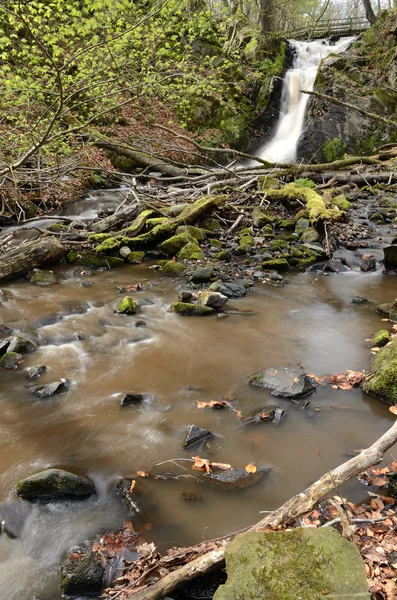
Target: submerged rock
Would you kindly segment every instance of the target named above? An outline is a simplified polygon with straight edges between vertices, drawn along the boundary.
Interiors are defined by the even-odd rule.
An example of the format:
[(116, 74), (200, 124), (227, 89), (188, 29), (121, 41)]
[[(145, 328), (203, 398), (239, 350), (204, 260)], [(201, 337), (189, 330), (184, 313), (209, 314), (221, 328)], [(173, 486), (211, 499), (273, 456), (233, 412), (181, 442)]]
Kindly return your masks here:
[(168, 312), (173, 312), (181, 316), (206, 316), (214, 313), (215, 312), (213, 308), (207, 306), (203, 306), (199, 304), (195, 304), (183, 302), (175, 302), (170, 305)]
[(17, 495), (27, 500), (57, 500), (67, 498), (83, 498), (93, 495), (96, 491), (94, 483), (88, 477), (76, 475), (72, 473), (59, 469), (48, 469), (16, 482), (15, 490)]
[(138, 311), (139, 305), (137, 301), (128, 296), (125, 296), (117, 305), (114, 311), (120, 314), (132, 315), (134, 314)]
[(365, 298), (357, 296), (355, 296), (354, 298), (353, 296), (352, 303), (355, 304), (364, 304), (368, 303), (368, 300)]
[(229, 298), (234, 298), (246, 296), (247, 290), (243, 284), (236, 283), (232, 282), (228, 282), (216, 281), (210, 285), (210, 290), (218, 292)]
[(244, 419), (244, 424), (257, 424), (265, 422), (272, 422), (275, 417), (277, 407), (274, 405), (268, 405)]
[(67, 381), (65, 379), (61, 379), (61, 380), (41, 386), (35, 389), (35, 394), (42, 398), (47, 398), (59, 394), (66, 392), (69, 388)]
[(360, 552), (355, 544), (347, 540), (331, 528), (321, 528), (299, 527), (286, 532), (250, 532), (237, 535), (225, 551), (226, 565), (228, 576), (226, 584), (219, 587), (214, 596), (214, 600), (233, 600), (237, 598), (255, 600), (273, 599), (292, 600), (313, 600), (325, 597), (364, 600), (370, 600), (364, 565)]
[(83, 548), (70, 554), (64, 561), (61, 567), (59, 579), (59, 587), (62, 594), (68, 596), (96, 596), (101, 593), (103, 587), (104, 575), (104, 568), (101, 563), (97, 554), (89, 548)]
[(268, 468), (258, 468), (253, 472), (249, 472), (244, 468), (232, 468), (218, 473), (213, 473), (205, 474), (204, 476), (210, 483), (227, 491), (234, 491), (245, 488), (254, 484), (261, 480), (264, 475), (271, 470)]
[(18, 365), (19, 362), (23, 360), (23, 356), (21, 354), (14, 352), (7, 352), (0, 360), (0, 366), (7, 369), (17, 369)]
[(370, 375), (364, 381), (362, 385), (363, 391), (389, 404), (393, 404), (397, 403), (397, 340), (395, 340), (383, 348), (378, 352), (373, 361), (370, 368)]
[(299, 366), (284, 367), (280, 366), (276, 366), (267, 369), (254, 376), (250, 381), (251, 385), (257, 387), (271, 390), (271, 395), (282, 398), (294, 399), (298, 399), (310, 394), (315, 390), (317, 386), (315, 382), (308, 377)]
[(184, 443), (182, 447), (186, 449), (195, 446), (199, 446), (204, 444), (208, 440), (215, 437), (210, 431), (195, 425), (190, 425)]
[(213, 308), (217, 310), (221, 310), (225, 305), (228, 302), (229, 298), (219, 292), (215, 292), (210, 290), (208, 291), (203, 291), (200, 295), (197, 302), (201, 305)]
[(145, 395), (141, 393), (137, 393), (133, 392), (134, 393), (128, 393), (124, 395), (121, 401), (121, 406), (128, 406), (140, 404), (144, 401), (145, 397)]
[(47, 371), (47, 367), (43, 365), (42, 366), (34, 367), (30, 367), (26, 369), (26, 372), (29, 379), (34, 380), (38, 379), (41, 375)]
[(36, 285), (43, 286), (47, 286), (55, 284), (57, 281), (55, 275), (50, 271), (43, 270), (39, 269), (33, 269), (27, 276), (30, 281)]

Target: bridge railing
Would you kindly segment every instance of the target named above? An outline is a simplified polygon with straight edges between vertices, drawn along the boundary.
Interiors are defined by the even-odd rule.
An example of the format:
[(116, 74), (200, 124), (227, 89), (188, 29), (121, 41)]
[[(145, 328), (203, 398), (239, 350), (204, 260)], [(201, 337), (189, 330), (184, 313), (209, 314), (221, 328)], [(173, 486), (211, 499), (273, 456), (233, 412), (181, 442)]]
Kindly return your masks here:
[(352, 34), (364, 31), (371, 26), (365, 17), (353, 17), (345, 19), (332, 19), (319, 21), (318, 23), (312, 24), (308, 24), (307, 26), (288, 31), (288, 37), (296, 39), (317, 39), (323, 37), (328, 37), (334, 35)]

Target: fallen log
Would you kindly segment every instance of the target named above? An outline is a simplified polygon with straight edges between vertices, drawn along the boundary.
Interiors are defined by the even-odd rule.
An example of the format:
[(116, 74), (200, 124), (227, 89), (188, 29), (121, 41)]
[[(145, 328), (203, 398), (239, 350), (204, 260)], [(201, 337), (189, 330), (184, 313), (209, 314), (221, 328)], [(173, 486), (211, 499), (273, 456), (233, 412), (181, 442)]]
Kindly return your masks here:
[[(271, 513), (251, 528), (251, 531), (262, 531), (268, 528), (275, 528), (281, 525), (293, 522), (299, 517), (312, 510), (319, 501), (325, 498), (336, 489), (353, 477), (358, 475), (370, 467), (382, 461), (385, 452), (397, 442), (397, 420), (392, 427), (368, 449), (363, 450), (360, 454), (327, 473), (305, 490), (292, 498), (275, 511)], [(213, 570), (222, 567), (224, 563), (224, 549), (221, 548), (207, 553), (165, 576), (153, 585), (133, 595), (129, 593), (128, 597), (132, 597), (136, 600), (159, 600), (177, 588), (196, 578)], [(132, 592), (133, 584), (118, 593), (116, 597), (126, 591)]]
[(333, 172), (314, 173), (309, 170), (301, 174), (301, 177), (308, 177), (316, 183), (322, 183), (332, 179), (334, 183), (339, 185), (352, 184), (362, 187), (368, 185), (373, 185), (377, 183), (391, 184), (397, 181), (397, 175), (390, 173), (368, 173), (358, 174)]
[(137, 215), (139, 207), (137, 203), (134, 203), (127, 206), (118, 211), (111, 215), (92, 225), (91, 230), (95, 233), (103, 233), (114, 229), (128, 221), (132, 219)]
[(13, 249), (1, 255), (0, 264), (0, 283), (5, 281), (23, 276), (33, 269), (36, 268), (59, 262), (64, 252), (64, 248), (57, 238), (52, 236), (32, 240), (17, 249)]

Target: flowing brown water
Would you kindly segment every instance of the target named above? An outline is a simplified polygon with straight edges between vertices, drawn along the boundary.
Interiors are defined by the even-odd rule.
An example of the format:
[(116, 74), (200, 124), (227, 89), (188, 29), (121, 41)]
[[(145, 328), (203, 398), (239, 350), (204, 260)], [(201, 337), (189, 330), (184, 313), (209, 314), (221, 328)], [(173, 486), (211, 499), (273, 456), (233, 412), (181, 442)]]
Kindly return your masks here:
[[(322, 389), (310, 397), (311, 407), (328, 407), (328, 411), (303, 410), (289, 401), (275, 399), (267, 392), (248, 387), (247, 377), (254, 372), (277, 364), (302, 363), (307, 372), (321, 374), (366, 368), (371, 357), (365, 340), (385, 325), (375, 311), (376, 304), (396, 299), (395, 279), (378, 273), (351, 273), (327, 276), (310, 273), (293, 276), (291, 284), (279, 289), (259, 284), (243, 298), (228, 304), (257, 312), (254, 316), (231, 315), (227, 318), (181, 318), (166, 311), (183, 282), (173, 282), (142, 264), (78, 277), (69, 265), (54, 269), (59, 282), (49, 288), (39, 288), (22, 279), (2, 287), (6, 300), (0, 306), (0, 321), (22, 332), (31, 332), (41, 344), (36, 352), (25, 356), (23, 367), (46, 365), (51, 369), (38, 381), (45, 383), (64, 377), (73, 383), (70, 392), (47, 400), (38, 400), (24, 371), (0, 371), (1, 420), (0, 425), (0, 497), (2, 517), (18, 525), (20, 540), (0, 539), (0, 598), (31, 600), (35, 593), (42, 600), (59, 598), (56, 581), (59, 562), (66, 551), (99, 531), (119, 526), (127, 515), (113, 491), (115, 480), (163, 460), (195, 454), (181, 449), (188, 424), (195, 423), (218, 435), (206, 454), (215, 460), (241, 467), (249, 463), (272, 467), (272, 472), (257, 485), (237, 493), (210, 489), (190, 478), (194, 473), (173, 467), (182, 477), (178, 482), (147, 482), (147, 501), (140, 505), (149, 530), (146, 536), (162, 546), (187, 544), (229, 533), (260, 520), (260, 511), (272, 510), (326, 471), (346, 460), (345, 452), (369, 445), (389, 427), (393, 418), (385, 405), (357, 390), (347, 392)], [(55, 464), (92, 475), (99, 489), (98, 497), (82, 502), (31, 506), (14, 498), (12, 488), (18, 479)], [(236, 397), (234, 405), (245, 414), (274, 402), (288, 411), (280, 427), (269, 424), (247, 429), (230, 411), (197, 410), (194, 401), (213, 400), (229, 392)], [(135, 317), (117, 315), (112, 311), (121, 297), (116, 287), (141, 282), (146, 286), (133, 297), (150, 300)], [(138, 407), (120, 409), (120, 395), (130, 391), (148, 392), (150, 399)], [(181, 491), (197, 490), (203, 501), (183, 503)], [(358, 498), (362, 492), (354, 481), (349, 487), (349, 498)], [(370, 299), (367, 305), (351, 304), (356, 294)], [(145, 320), (146, 327), (136, 327), (137, 320)], [(85, 339), (77, 340), (75, 332), (81, 332)], [(93, 286), (82, 287), (89, 280)]]

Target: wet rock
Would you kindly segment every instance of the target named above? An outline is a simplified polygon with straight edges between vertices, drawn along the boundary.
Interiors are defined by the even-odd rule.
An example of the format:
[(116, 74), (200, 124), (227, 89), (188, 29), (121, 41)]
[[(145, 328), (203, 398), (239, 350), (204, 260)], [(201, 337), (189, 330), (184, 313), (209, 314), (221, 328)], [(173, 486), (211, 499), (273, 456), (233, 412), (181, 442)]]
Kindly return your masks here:
[(257, 387), (271, 390), (271, 395), (282, 398), (294, 399), (298, 399), (308, 395), (314, 391), (317, 386), (302, 370), (299, 366), (294, 366), (286, 367), (278, 366), (264, 370), (253, 377), (250, 381), (251, 385)]
[(207, 441), (215, 437), (210, 431), (195, 425), (190, 425), (185, 439), (182, 447), (185, 449), (194, 447), (201, 446)]
[(178, 252), (177, 257), (180, 260), (200, 260), (204, 258), (204, 253), (201, 249), (196, 242), (189, 242)]
[(33, 269), (27, 276), (31, 283), (41, 286), (47, 286), (55, 284), (57, 280), (54, 274), (50, 271), (43, 270), (39, 269)]
[(386, 345), (391, 339), (391, 335), (389, 331), (385, 330), (380, 330), (373, 338), (371, 343), (371, 347), (382, 347)]
[(325, 263), (322, 270), (325, 272), (334, 273), (338, 273), (349, 272), (352, 270), (351, 269), (342, 263), (341, 260), (337, 259), (332, 259)]
[(47, 398), (58, 394), (65, 393), (69, 388), (68, 383), (65, 379), (61, 379), (61, 380), (51, 383), (39, 387), (34, 390), (35, 394), (42, 398)]
[(70, 554), (64, 561), (61, 567), (59, 579), (59, 587), (62, 594), (66, 596), (87, 596), (98, 595), (102, 592), (104, 577), (104, 568), (101, 563), (97, 554), (88, 548), (80, 549)]
[(3, 356), (7, 351), (10, 345), (10, 340), (1, 340), (0, 343), (0, 356)]
[(169, 275), (177, 277), (182, 276), (185, 270), (185, 266), (181, 263), (179, 263), (175, 261), (167, 261), (162, 268), (163, 275), (164, 274)]
[(302, 243), (307, 244), (305, 243), (311, 244), (322, 241), (321, 240), (321, 236), (314, 228), (310, 227), (303, 231), (303, 232), (301, 236), (302, 242)]
[(312, 243), (305, 242), (304, 244), (299, 244), (299, 249), (307, 253), (310, 257), (311, 253), (313, 253), (317, 256), (321, 257), (325, 257), (326, 255), (326, 251), (320, 245)]
[(394, 340), (379, 351), (376, 355), (370, 367), (370, 371), (371, 375), (363, 382), (362, 387), (363, 391), (389, 404), (397, 404), (397, 340)]
[(286, 600), (332, 598), (370, 600), (364, 564), (359, 550), (355, 544), (349, 541), (330, 527), (322, 528), (300, 527), (284, 532), (250, 532), (237, 535), (225, 551), (226, 567), (228, 576), (226, 584), (219, 587), (214, 596), (214, 600), (233, 600), (240, 599), (261, 600)]
[(23, 356), (21, 354), (14, 352), (7, 352), (0, 360), (0, 366), (7, 369), (12, 369), (14, 370), (18, 368), (18, 363), (23, 360)]
[(231, 282), (226, 282), (218, 281), (211, 284), (209, 289), (220, 293), (229, 298), (236, 298), (246, 296), (247, 290), (243, 284)]
[(278, 282), (283, 280), (283, 277), (276, 271), (272, 272), (271, 271), (269, 275), (271, 280), (272, 281), (276, 281)]
[(376, 308), (377, 312), (383, 316), (388, 317), (392, 322), (396, 322), (397, 324), (397, 299), (392, 303), (388, 303), (380, 305)]
[(210, 290), (208, 291), (203, 291), (200, 295), (197, 302), (201, 305), (213, 308), (217, 310), (221, 310), (229, 300), (229, 298), (219, 292), (215, 292)]
[(204, 477), (213, 485), (227, 491), (236, 491), (245, 488), (254, 484), (261, 480), (265, 474), (271, 470), (267, 468), (257, 468), (254, 473), (248, 471), (244, 468), (233, 468), (217, 473), (205, 474)]
[(17, 482), (15, 489), (18, 496), (27, 500), (44, 500), (48, 501), (69, 498), (83, 498), (93, 495), (96, 491), (94, 483), (88, 477), (76, 475), (64, 470), (51, 468), (30, 476)]
[(286, 271), (290, 270), (289, 269), (289, 265), (288, 261), (284, 258), (278, 258), (280, 259), (275, 259), (267, 260), (262, 263), (262, 267), (267, 270)]
[(273, 424), (279, 425), (282, 421), (284, 418), (285, 414), (285, 410), (281, 409), (282, 408), (277, 407), (275, 411), (274, 417), (272, 421)]
[(196, 304), (181, 302), (173, 302), (167, 311), (175, 313), (181, 316), (206, 316), (214, 313), (215, 312), (213, 308)]
[(355, 296), (354, 298), (353, 296), (352, 303), (355, 304), (364, 304), (368, 303), (368, 300), (365, 298), (357, 296)]
[(119, 314), (131, 315), (135, 314), (138, 310), (139, 306), (138, 302), (128, 296), (125, 296), (117, 305), (115, 309), (115, 313), (116, 312)]
[(190, 225), (181, 225), (183, 226), (178, 226), (175, 233), (178, 235), (179, 234), (187, 234), (199, 242), (203, 242), (205, 239), (205, 230), (202, 228), (195, 227)]
[(123, 246), (119, 249), (119, 253), (122, 258), (127, 259), (131, 253), (131, 249), (127, 246)]
[(32, 352), (36, 350), (36, 345), (28, 339), (24, 338), (20, 336), (14, 336), (11, 340), (10, 344), (8, 348), (8, 352), (14, 352), (22, 354), (28, 353)]
[(214, 267), (212, 265), (203, 266), (198, 268), (194, 270), (190, 277), (189, 281), (195, 283), (205, 283), (211, 280), (213, 276), (214, 271)]
[(261, 409), (262, 410), (257, 411), (245, 419), (244, 420), (244, 424), (252, 425), (259, 424), (265, 422), (272, 422), (275, 417), (277, 407), (274, 405), (268, 405)]
[(144, 299), (140, 299), (139, 304), (141, 306), (154, 306), (155, 304), (155, 302), (148, 298), (142, 298)]
[(29, 379), (34, 380), (38, 379), (41, 375), (47, 371), (47, 367), (43, 365), (43, 366), (34, 367), (30, 367), (26, 369), (26, 372)]
[(387, 488), (389, 492), (392, 497), (397, 499), (397, 473), (389, 473), (388, 475), (387, 473), (388, 481)]
[(218, 260), (228, 262), (232, 260), (232, 254), (230, 250), (222, 250), (216, 254), (215, 257)]
[(35, 327), (37, 328), (46, 327), (46, 326), (54, 324), (61, 321), (64, 317), (61, 315), (57, 313), (50, 313), (46, 315), (45, 315), (39, 319), (35, 322)]
[(178, 295), (180, 302), (189, 303), (193, 298), (193, 294), (189, 291), (180, 291)]
[(361, 256), (361, 261), (360, 270), (363, 272), (368, 272), (376, 270), (376, 260), (374, 256), (369, 254), (365, 254)]
[(0, 334), (5, 335), (11, 335), (13, 330), (12, 329), (12, 328), (7, 325), (3, 324), (0, 324)]
[(145, 395), (141, 393), (137, 393), (133, 392), (134, 393), (128, 393), (124, 395), (121, 401), (121, 406), (129, 406), (141, 404), (144, 400), (145, 399)]
[(135, 327), (146, 327), (147, 325), (145, 321), (141, 320), (140, 320), (135, 323)]
[(141, 251), (131, 251), (128, 255), (126, 259), (129, 264), (140, 264), (143, 262), (145, 254)]
[(295, 228), (295, 232), (300, 234), (309, 229), (311, 224), (309, 219), (301, 217), (301, 218), (297, 220)]
[(161, 243), (159, 248), (171, 256), (175, 256), (184, 246), (190, 242), (195, 242), (194, 238), (190, 234), (185, 232), (186, 233), (181, 233), (173, 236), (167, 240)]
[(397, 268), (397, 245), (391, 245), (384, 248), (384, 265), (387, 270), (396, 270)]

